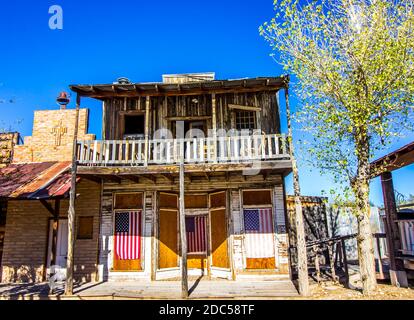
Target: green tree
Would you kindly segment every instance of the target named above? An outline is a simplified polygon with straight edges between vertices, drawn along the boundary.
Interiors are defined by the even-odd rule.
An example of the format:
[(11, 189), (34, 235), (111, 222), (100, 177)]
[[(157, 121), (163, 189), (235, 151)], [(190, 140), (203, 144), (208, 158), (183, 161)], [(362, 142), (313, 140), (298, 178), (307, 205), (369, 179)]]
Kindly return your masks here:
[(387, 146), (406, 129), (411, 129), (410, 124), (414, 94), (414, 17), (413, 12), (414, 0), (318, 0), (310, 1), (284, 0), (275, 2), (276, 16), (260, 27), (260, 31), (275, 51), (275, 59), (297, 78), (296, 92), (301, 102), (301, 109), (298, 115), (299, 124), (311, 133), (307, 148), (316, 166), (323, 172), (329, 172), (352, 193), (355, 203), (355, 213), (358, 223), (358, 250), (361, 276), (364, 294), (370, 294), (376, 287), (372, 235), (369, 220), (369, 182), (374, 173), (369, 163), (377, 151)]

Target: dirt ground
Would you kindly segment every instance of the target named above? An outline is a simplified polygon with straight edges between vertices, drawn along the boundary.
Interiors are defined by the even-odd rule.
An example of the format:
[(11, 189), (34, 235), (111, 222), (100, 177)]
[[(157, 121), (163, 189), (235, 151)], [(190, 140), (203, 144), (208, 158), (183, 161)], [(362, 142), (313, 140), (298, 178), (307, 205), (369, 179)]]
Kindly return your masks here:
[(367, 297), (363, 296), (361, 290), (357, 287), (354, 289), (348, 289), (341, 285), (330, 282), (317, 284), (311, 284), (311, 290), (312, 296), (307, 298), (314, 300), (414, 300), (414, 286), (412, 283), (409, 288), (399, 288), (386, 283), (380, 283), (375, 293), (371, 296)]

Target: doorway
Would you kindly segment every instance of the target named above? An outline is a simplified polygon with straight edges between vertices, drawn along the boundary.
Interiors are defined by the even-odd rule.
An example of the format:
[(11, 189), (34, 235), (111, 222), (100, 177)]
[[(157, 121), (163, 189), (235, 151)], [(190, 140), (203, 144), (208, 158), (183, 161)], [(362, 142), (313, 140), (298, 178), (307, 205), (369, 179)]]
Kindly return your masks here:
[(179, 120), (181, 121), (176, 121), (172, 122), (172, 126), (173, 136), (178, 139), (181, 138), (189, 138), (200, 137), (201, 133), (205, 138), (207, 135), (207, 121), (205, 120)]
[(143, 114), (134, 114), (132, 115), (124, 115), (123, 128), (124, 128), (123, 133), (123, 138), (126, 139), (132, 139), (137, 140), (144, 139), (145, 135), (145, 115)]
[(50, 275), (50, 272), (57, 273), (65, 277), (66, 275), (67, 258), (68, 248), (68, 219), (59, 219), (57, 223), (58, 223), (56, 238), (56, 255), (55, 260), (53, 266), (51, 265), (52, 261), (53, 253), (52, 245), (54, 240), (53, 229), (54, 220), (50, 220), (49, 233), (48, 263), (48, 275)]

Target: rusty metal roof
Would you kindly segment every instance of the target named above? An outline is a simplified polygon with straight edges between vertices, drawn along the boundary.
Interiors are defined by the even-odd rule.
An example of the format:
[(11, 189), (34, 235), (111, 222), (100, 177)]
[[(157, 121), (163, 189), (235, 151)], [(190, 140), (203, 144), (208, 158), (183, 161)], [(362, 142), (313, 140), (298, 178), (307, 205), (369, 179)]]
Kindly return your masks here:
[(41, 163), (13, 164), (0, 170), (0, 198), (17, 199), (46, 199), (64, 197), (70, 189), (70, 162), (43, 162)]

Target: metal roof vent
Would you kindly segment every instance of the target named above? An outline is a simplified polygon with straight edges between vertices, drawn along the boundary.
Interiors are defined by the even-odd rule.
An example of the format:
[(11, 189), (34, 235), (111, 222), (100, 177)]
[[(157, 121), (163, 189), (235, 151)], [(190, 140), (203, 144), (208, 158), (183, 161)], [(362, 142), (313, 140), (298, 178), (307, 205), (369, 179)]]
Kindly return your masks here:
[(120, 84), (124, 85), (131, 84), (131, 82), (128, 78), (124, 77), (119, 77), (121, 78), (118, 78), (116, 83), (114, 84)]

